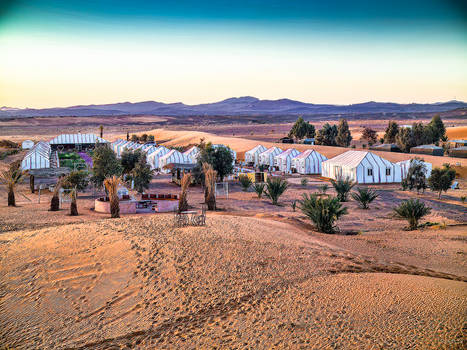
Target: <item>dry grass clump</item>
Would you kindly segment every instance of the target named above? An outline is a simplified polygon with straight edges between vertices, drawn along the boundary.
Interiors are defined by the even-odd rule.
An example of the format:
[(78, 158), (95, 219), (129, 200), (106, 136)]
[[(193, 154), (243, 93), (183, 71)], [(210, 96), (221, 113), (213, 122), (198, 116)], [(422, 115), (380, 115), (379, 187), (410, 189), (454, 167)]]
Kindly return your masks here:
[(181, 181), (181, 190), (179, 200), (179, 209), (178, 207), (179, 212), (185, 211), (188, 209), (187, 192), (192, 180), (192, 177), (190, 173), (185, 173)]
[(70, 216), (77, 216), (79, 215), (77, 207), (77, 192), (76, 188), (73, 188), (70, 193), (71, 200), (70, 209)]
[(120, 178), (114, 175), (114, 176), (105, 179), (104, 181), (104, 185), (107, 191), (109, 196), (110, 204), (111, 218), (118, 218), (120, 217), (119, 212), (120, 214), (119, 201), (118, 195), (117, 193), (118, 187), (122, 182)]
[(203, 172), (205, 176), (205, 202), (208, 207), (208, 210), (216, 210), (215, 184), (217, 176), (217, 172), (213, 169), (211, 165), (207, 163), (203, 163)]
[(59, 192), (62, 186), (63, 182), (63, 180), (61, 179), (59, 179), (56, 184), (54, 188), (53, 195), (51, 199), (50, 207), (50, 211), (59, 211), (60, 207)]
[(4, 184), (7, 188), (8, 194), (8, 206), (16, 206), (15, 193), (14, 193), (16, 185), (22, 180), (24, 173), (20, 169), (15, 166), (11, 165), (8, 170), (0, 172), (0, 183)]

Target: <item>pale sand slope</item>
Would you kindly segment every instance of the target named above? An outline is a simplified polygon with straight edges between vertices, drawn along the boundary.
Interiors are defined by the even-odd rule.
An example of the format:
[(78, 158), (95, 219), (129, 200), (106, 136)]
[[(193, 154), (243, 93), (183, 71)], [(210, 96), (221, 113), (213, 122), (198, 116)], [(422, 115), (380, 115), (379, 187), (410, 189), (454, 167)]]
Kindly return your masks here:
[[(264, 142), (241, 138), (219, 136), (205, 132), (191, 131), (179, 131), (160, 129), (155, 129), (147, 132), (147, 134), (154, 135), (156, 140), (165, 141), (163, 145), (172, 146), (182, 146), (191, 145), (199, 143), (200, 139), (204, 138), (206, 142), (211, 142), (214, 144), (221, 144), (228, 145), (237, 152), (237, 158), (241, 160), (244, 159), (244, 153), (259, 144), (261, 144), (268, 148), (274, 146), (284, 149), (295, 148), (300, 151), (308, 149), (313, 149), (329, 158), (334, 157), (352, 149), (339, 147), (321, 146), (315, 146), (299, 144), (288, 144)], [(371, 151), (390, 161), (395, 162), (410, 159), (416, 157), (421, 157), (427, 162), (429, 162), (436, 166), (441, 166), (445, 163), (449, 163), (453, 165), (459, 163), (463, 166), (467, 166), (467, 159), (424, 155), (398, 153), (375, 151)], [(121, 138), (125, 138), (127, 135), (116, 135)]]
[(321, 242), (288, 224), (260, 219), (209, 215), (207, 228), (172, 228), (171, 214), (144, 218), (129, 218), (45, 228), (40, 230), (11, 232), (1, 235), (0, 266), (0, 345), (23, 349), (72, 348), (205, 348), (336, 348), (462, 348), (462, 328), (466, 310), (467, 291), (465, 282), (451, 280), (456, 277), (398, 264), (379, 262), (338, 249)]

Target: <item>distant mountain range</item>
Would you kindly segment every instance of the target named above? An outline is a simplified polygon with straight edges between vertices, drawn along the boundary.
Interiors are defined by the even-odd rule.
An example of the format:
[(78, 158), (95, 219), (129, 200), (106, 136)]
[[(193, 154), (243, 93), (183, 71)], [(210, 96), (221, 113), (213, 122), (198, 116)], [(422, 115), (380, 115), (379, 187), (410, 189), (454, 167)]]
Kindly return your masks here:
[(17, 117), (56, 116), (134, 115), (143, 114), (169, 116), (194, 116), (205, 115), (214, 116), (218, 115), (229, 116), (292, 115), (321, 115), (340, 114), (344, 115), (353, 114), (380, 113), (409, 113), (440, 112), (467, 107), (467, 103), (459, 101), (452, 101), (428, 104), (420, 104), (416, 103), (406, 104), (375, 102), (368, 102), (348, 105), (314, 104), (287, 99), (271, 100), (261, 100), (255, 97), (245, 96), (247, 97), (231, 98), (219, 102), (193, 105), (188, 105), (181, 103), (164, 103), (152, 101), (133, 103), (127, 102), (111, 104), (93, 105), (82, 105), (59, 108), (31, 109), (23, 109), (4, 107), (0, 107), (0, 118)]

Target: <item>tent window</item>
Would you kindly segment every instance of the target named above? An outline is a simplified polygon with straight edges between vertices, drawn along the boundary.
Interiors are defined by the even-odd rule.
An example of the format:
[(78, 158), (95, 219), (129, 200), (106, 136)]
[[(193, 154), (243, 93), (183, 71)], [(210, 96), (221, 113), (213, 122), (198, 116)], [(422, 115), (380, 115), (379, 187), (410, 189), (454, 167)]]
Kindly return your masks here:
[(391, 168), (386, 168), (386, 176), (390, 176), (391, 174)]
[(368, 176), (373, 176), (373, 169), (369, 169), (367, 170)]

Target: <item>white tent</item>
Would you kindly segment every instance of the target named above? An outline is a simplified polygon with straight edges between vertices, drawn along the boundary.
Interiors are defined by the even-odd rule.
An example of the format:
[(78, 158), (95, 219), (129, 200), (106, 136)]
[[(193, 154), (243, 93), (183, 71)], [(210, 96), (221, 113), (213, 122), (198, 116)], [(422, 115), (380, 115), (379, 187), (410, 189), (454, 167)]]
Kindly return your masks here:
[(254, 165), (257, 165), (259, 162), (259, 154), (260, 154), (267, 150), (266, 147), (265, 147), (261, 145), (257, 145), (252, 149), (246, 152), (245, 153), (245, 162), (248, 163), (254, 163)]
[(192, 160), (192, 163), (196, 163), (200, 152), (199, 148), (197, 146), (193, 146), (183, 153), (184, 156)]
[(390, 183), (401, 182), (402, 178), (402, 170), (400, 166), (385, 159), (371, 152), (359, 151), (348, 151), (322, 163), (322, 176), (335, 179), (342, 178), (348, 178), (358, 183)]
[(22, 142), (22, 149), (30, 149), (34, 146), (34, 142), (30, 140), (26, 140)]
[(282, 153), (281, 149), (277, 147), (272, 147), (267, 150), (259, 154), (258, 159), (259, 157), (259, 164), (262, 165), (266, 165), (272, 168), (274, 165), (274, 157)]
[(193, 164), (192, 160), (186, 157), (180, 152), (176, 150), (172, 149), (168, 153), (164, 155), (159, 158), (159, 168), (162, 169), (167, 165), (172, 163), (183, 164)]
[(40, 141), (29, 150), (26, 155), (22, 161), (21, 166), (22, 170), (41, 169), (46, 168), (50, 168), (51, 147), (48, 142)]
[(410, 167), (413, 162), (415, 163), (422, 162), (425, 167), (425, 174), (426, 178), (430, 177), (432, 169), (432, 164), (418, 159), (413, 158), (415, 159), (410, 159), (403, 161), (397, 162), (396, 164), (400, 166), (402, 171), (402, 180), (406, 177)]
[(235, 162), (237, 158), (237, 154), (234, 150), (227, 146), (220, 144), (213, 144), (212, 147), (215, 148), (221, 147), (221, 146), (226, 148), (229, 149), (229, 150), (232, 155), (233, 161), (233, 165), (235, 165)]
[(299, 155), (300, 153), (299, 151), (293, 148), (290, 148), (281, 153), (274, 158), (275, 164), (275, 165), (279, 170), (288, 173), (292, 172), (291, 171), (291, 167), (292, 159)]
[(105, 143), (109, 142), (101, 138), (94, 134), (81, 134), (63, 134), (59, 135), (52, 139), (49, 143), (52, 145), (69, 145), (86, 144)]
[(110, 146), (113, 151), (117, 154), (118, 154), (118, 150), (119, 146), (120, 145), (127, 142), (127, 141), (121, 139), (117, 139), (117, 140), (111, 143)]
[(328, 158), (312, 149), (308, 149), (294, 158), (292, 160), (292, 166), (296, 171), (297, 173), (302, 174), (321, 174), (322, 170), (322, 162), (327, 160)]
[(171, 151), (167, 148), (163, 146), (156, 147), (158, 148), (148, 150), (147, 156), (147, 160), (150, 165), (152, 169), (159, 169), (161, 168), (160, 163), (160, 158), (170, 152)]

